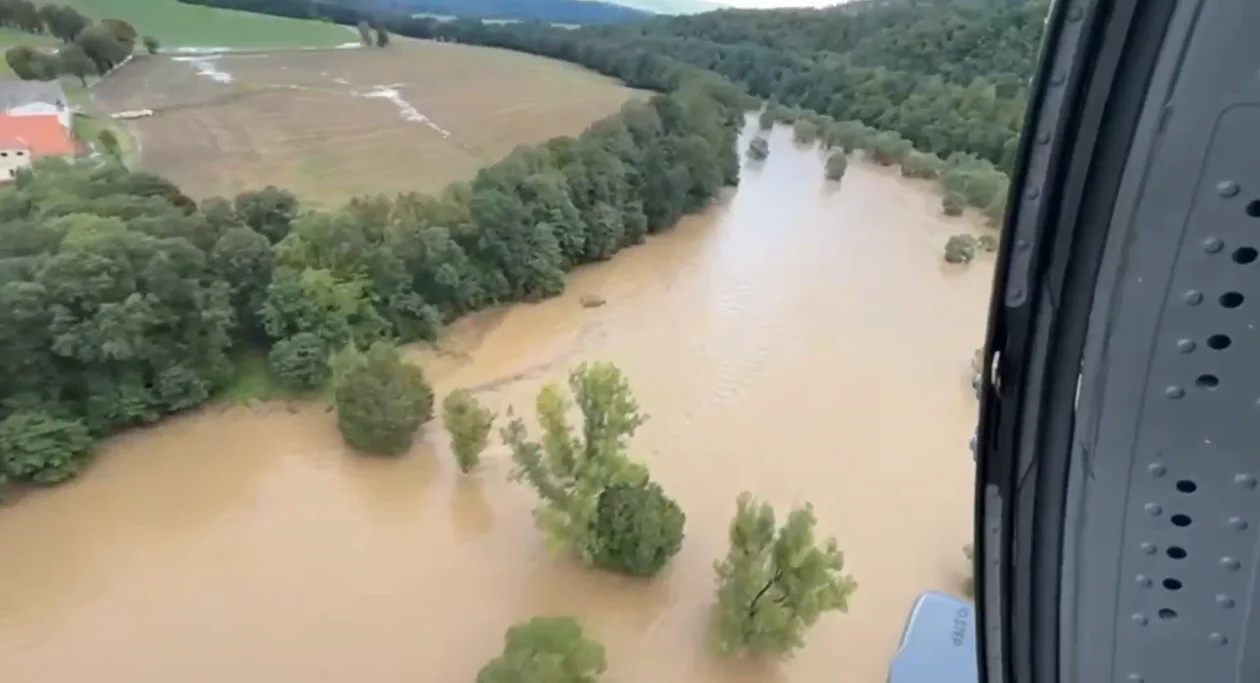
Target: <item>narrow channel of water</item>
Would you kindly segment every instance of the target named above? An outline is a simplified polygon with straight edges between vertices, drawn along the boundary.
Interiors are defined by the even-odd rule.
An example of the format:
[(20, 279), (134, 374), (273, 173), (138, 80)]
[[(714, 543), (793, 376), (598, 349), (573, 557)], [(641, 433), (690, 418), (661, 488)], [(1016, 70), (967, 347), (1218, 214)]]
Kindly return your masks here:
[[(958, 590), (968, 569), (960, 549), (970, 536), (973, 463), (967, 448), (975, 412), (967, 362), (983, 337), (992, 258), (962, 269), (939, 258), (947, 236), (973, 227), (966, 218), (944, 218), (929, 184), (901, 179), (894, 170), (854, 163), (838, 187), (823, 182), (820, 152), (795, 148), (786, 129), (775, 130), (769, 160), (744, 170), (741, 187), (725, 202), (612, 261), (576, 272), (564, 297), (471, 317), (453, 326), (437, 350), (416, 350), (439, 391), (474, 386), (491, 406), (530, 411), (536, 389), (584, 359), (612, 359), (626, 372), (649, 419), (633, 448), (687, 513), (687, 539), (665, 575), (649, 583), (585, 569), (548, 555), (531, 523), (532, 494), (505, 479), (510, 466), (502, 447), (492, 447), (481, 472), (458, 476), (438, 424), (400, 461), (348, 455), (325, 408), (280, 406), (205, 410), (115, 440), (82, 479), (0, 511), (0, 668), (7, 683), (276, 683), (429, 683), (472, 680), (480, 666), (500, 650), (505, 628), (534, 614), (573, 614), (604, 642), (617, 683), (766, 681), (881, 683), (912, 598), (923, 589)], [(772, 668), (719, 662), (704, 648), (715, 561), (725, 552), (727, 524), (743, 489), (777, 505), (813, 502), (824, 533), (837, 535), (859, 587), (847, 615), (826, 615), (796, 658)], [(605, 297), (607, 306), (586, 310), (577, 300), (587, 293)]]

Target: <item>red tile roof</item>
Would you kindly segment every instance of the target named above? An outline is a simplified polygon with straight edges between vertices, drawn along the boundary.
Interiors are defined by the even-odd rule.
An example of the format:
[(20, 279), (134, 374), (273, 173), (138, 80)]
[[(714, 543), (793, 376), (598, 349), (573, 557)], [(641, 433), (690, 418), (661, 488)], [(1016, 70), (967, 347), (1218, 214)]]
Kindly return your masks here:
[(77, 151), (77, 147), (68, 130), (63, 127), (56, 114), (48, 114), (17, 116), (0, 114), (0, 147), (29, 149), (33, 158), (49, 156), (65, 156), (74, 155)]

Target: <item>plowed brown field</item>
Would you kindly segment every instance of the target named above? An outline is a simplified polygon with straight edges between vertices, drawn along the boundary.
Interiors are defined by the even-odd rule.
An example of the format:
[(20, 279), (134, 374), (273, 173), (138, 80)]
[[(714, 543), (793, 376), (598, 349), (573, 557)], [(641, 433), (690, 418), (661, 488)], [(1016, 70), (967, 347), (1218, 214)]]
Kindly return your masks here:
[(389, 48), (200, 56), (149, 57), (137, 60), (101, 83), (95, 90), (96, 106), (108, 112), (151, 108), (155, 115), (128, 123), (139, 140), (141, 167), (171, 178), (193, 196), (228, 195), (269, 184), (289, 188), (310, 204), (331, 205), (364, 193), (438, 190), (452, 181), (470, 179), (478, 169), (505, 156), (518, 145), (581, 132), (591, 122), (613, 112), (637, 93), (610, 80), (566, 63), (507, 51), (454, 44), (399, 40)]

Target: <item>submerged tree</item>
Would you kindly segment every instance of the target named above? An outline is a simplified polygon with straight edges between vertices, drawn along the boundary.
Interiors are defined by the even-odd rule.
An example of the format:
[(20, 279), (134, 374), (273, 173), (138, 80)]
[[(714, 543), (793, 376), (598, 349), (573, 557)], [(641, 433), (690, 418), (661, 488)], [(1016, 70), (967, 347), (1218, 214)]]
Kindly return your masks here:
[(581, 429), (574, 431), (565, 418), (571, 404), (556, 384), (548, 384), (538, 395), (536, 407), (543, 434), (541, 442), (529, 441), (522, 419), (515, 418), (501, 431), (516, 466), (511, 478), (531, 485), (543, 500), (535, 512), (536, 522), (554, 549), (576, 553), (584, 562), (626, 573), (649, 575), (659, 571), (681, 546), (684, 519), (678, 506), (650, 482), (646, 468), (626, 457), (627, 442), (644, 420), (621, 372), (611, 363), (583, 364), (570, 373), (569, 383), (582, 417)]
[(511, 627), (506, 634), (504, 652), (481, 668), (476, 679), (476, 683), (596, 683), (606, 668), (605, 650), (601, 644), (586, 637), (577, 622), (568, 617), (534, 617), (528, 622)]
[(370, 453), (390, 455), (400, 453), (410, 448), (415, 430), (433, 417), (433, 393), (421, 369), (402, 360), (393, 346), (385, 342), (376, 342), (365, 353), (349, 347), (337, 355), (333, 364), (334, 400), (339, 428), (345, 441), (355, 449)]
[(776, 121), (776, 114), (773, 107), (768, 105), (759, 115), (758, 120), (758, 125), (760, 130), (765, 131), (772, 129)]
[(459, 469), (466, 474), (479, 464), (481, 454), (488, 445), (490, 433), (495, 416), (491, 411), (480, 404), (472, 393), (465, 389), (459, 389), (447, 395), (443, 401), (443, 424), (450, 435), (452, 451)]
[(800, 119), (795, 122), (793, 129), (793, 138), (797, 143), (806, 144), (811, 144), (815, 142), (819, 133), (819, 128), (817, 124), (810, 120), (806, 119)]
[(774, 511), (769, 504), (756, 502), (748, 492), (738, 497), (736, 514), (730, 525), (730, 549), (725, 559), (715, 565), (717, 577), (717, 608), (714, 626), (719, 650), (724, 653), (763, 653), (785, 657), (803, 645), (805, 632), (827, 611), (846, 612), (849, 598), (856, 589), (857, 583), (843, 572), (843, 556), (834, 538), (820, 544), (815, 538), (816, 520), (811, 506), (794, 509), (782, 527), (777, 526)]
[(748, 155), (751, 159), (759, 161), (767, 158), (769, 153), (769, 145), (767, 140), (762, 137), (755, 137), (750, 142), (748, 148)]
[(966, 264), (973, 260), (975, 256), (977, 243), (976, 238), (968, 234), (953, 235), (948, 239), (944, 249), (944, 260), (949, 263)]
[(847, 169), (847, 156), (842, 152), (836, 152), (829, 157), (826, 163), (825, 170), (825, 175), (828, 180), (834, 181), (838, 181), (842, 179)]

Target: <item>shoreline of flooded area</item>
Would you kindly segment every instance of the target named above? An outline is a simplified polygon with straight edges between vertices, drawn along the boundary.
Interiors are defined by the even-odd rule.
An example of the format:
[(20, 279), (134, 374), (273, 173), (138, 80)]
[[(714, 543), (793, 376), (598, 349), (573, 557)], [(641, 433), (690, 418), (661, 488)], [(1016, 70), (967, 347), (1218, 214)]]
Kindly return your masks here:
[[(854, 162), (840, 184), (824, 183), (820, 152), (793, 146), (789, 129), (777, 129), (767, 161), (743, 169), (741, 187), (722, 202), (602, 264), (576, 270), (563, 296), (469, 316), (445, 331), (438, 349), (411, 348), (407, 356), (424, 366), (439, 396), (457, 387), (473, 388), (490, 409), (531, 414), (537, 389), (587, 359), (618, 363), (648, 418), (630, 448), (688, 515), (683, 549), (654, 581), (618, 576), (549, 555), (531, 517), (533, 492), (509, 481), (507, 449), (492, 442), (480, 471), (459, 475), (437, 419), (402, 459), (365, 458), (348, 453), (325, 406), (284, 404), (208, 409), (123, 435), (106, 445), (83, 478), (24, 500), (0, 513), (0, 657), (9, 683), (95, 680), (104, 683), (468, 680), (501, 649), (505, 629), (534, 615), (572, 615), (608, 649), (609, 679), (624, 683), (748, 681), (881, 683), (912, 599), (924, 589), (958, 592), (969, 570), (961, 549), (971, 536), (973, 466), (967, 447), (976, 411), (967, 365), (983, 338), (992, 270), (991, 257), (961, 268), (941, 262), (946, 237), (975, 228), (970, 219), (942, 217), (939, 198), (925, 182), (904, 180), (894, 169)], [(794, 658), (774, 665), (719, 660), (707, 649), (708, 612), (714, 600), (714, 562), (722, 557), (736, 496), (746, 489), (785, 514), (791, 504), (813, 503), (821, 535), (835, 535), (858, 587), (847, 614), (827, 613)], [(587, 294), (607, 300), (595, 309), (579, 304)]]

